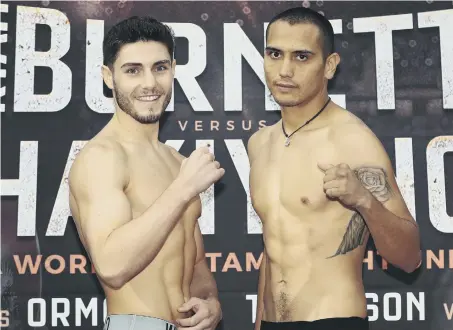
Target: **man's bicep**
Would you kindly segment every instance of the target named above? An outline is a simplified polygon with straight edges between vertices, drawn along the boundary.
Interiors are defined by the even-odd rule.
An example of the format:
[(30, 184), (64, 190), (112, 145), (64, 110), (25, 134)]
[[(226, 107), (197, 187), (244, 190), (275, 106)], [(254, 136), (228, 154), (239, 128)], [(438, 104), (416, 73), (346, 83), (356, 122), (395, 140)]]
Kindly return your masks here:
[(344, 125), (338, 128), (333, 137), (333, 141), (337, 141), (339, 148), (344, 154), (350, 167), (364, 187), (370, 191), (375, 198), (379, 201), (390, 211), (399, 217), (410, 220), (411, 216), (397, 184), (393, 167), (387, 152), (381, 142), (372, 131), (365, 126), (354, 123), (350, 125)]
[(354, 172), (359, 180), (366, 189), (391, 212), (400, 217), (408, 219), (411, 218), (409, 211), (398, 186), (392, 165), (387, 153), (383, 148), (377, 148), (370, 152), (373, 153), (367, 163), (370, 165), (363, 165), (354, 167)]
[(132, 217), (130, 204), (123, 190), (123, 172), (121, 168), (121, 163), (115, 162), (115, 157), (102, 157), (102, 155), (95, 158), (84, 157), (86, 158), (79, 161), (70, 176), (70, 182), (71, 192), (75, 200), (77, 208), (77, 214), (76, 221), (78, 224), (86, 243), (86, 247), (93, 258), (96, 260), (97, 256), (108, 237), (113, 231), (131, 220)]
[(80, 217), (80, 227), (86, 240), (87, 248), (94, 258), (98, 254), (105, 243), (109, 235), (116, 229), (130, 221), (132, 217), (130, 205), (128, 200), (123, 191), (115, 187), (110, 187), (107, 185), (103, 188), (111, 188), (105, 189), (97, 187), (92, 189), (85, 199), (78, 202), (78, 206)]
[(375, 198), (382, 203), (385, 203), (391, 200), (395, 195), (395, 191), (398, 189), (393, 182), (393, 172), (387, 167), (381, 163), (375, 162), (369, 165), (355, 166), (353, 170), (356, 176), (364, 187), (369, 191), (370, 191)]

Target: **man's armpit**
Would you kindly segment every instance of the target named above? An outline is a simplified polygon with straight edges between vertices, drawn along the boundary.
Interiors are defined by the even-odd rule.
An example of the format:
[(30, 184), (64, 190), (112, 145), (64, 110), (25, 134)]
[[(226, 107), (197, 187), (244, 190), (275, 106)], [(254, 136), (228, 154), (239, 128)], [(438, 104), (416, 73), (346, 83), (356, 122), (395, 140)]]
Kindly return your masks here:
[(387, 172), (381, 167), (377, 167), (366, 166), (362, 167), (358, 167), (353, 170), (355, 174), (364, 187), (371, 192), (376, 199), (382, 203), (384, 203), (390, 199), (393, 195), (393, 191), (389, 182)]

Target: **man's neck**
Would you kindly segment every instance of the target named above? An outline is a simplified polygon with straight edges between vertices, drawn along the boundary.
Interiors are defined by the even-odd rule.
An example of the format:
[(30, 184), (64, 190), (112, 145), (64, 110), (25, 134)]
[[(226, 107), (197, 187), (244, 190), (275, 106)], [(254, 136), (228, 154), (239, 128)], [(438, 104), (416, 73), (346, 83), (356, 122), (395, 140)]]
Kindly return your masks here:
[[(282, 107), (281, 110), (282, 119), (285, 130), (287, 134), (290, 134), (306, 123), (308, 121), (314, 117), (326, 104), (328, 100), (328, 95), (320, 95), (307, 102), (297, 106), (293, 107)], [(318, 119), (322, 116), (322, 112), (317, 118)], [(325, 108), (323, 112), (327, 110)], [(326, 108), (329, 106), (327, 104)]]
[(159, 122), (154, 123), (150, 124), (142, 124), (137, 121), (133, 118), (121, 110), (117, 110), (114, 115), (112, 119), (114, 125), (118, 127), (126, 139), (131, 140), (145, 142), (152, 144), (158, 144)]

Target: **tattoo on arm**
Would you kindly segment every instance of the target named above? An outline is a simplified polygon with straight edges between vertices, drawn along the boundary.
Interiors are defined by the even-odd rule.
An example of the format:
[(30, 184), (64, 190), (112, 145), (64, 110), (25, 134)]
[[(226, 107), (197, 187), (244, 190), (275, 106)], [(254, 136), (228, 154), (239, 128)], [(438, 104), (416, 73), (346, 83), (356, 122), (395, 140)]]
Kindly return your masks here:
[(368, 234), (368, 229), (363, 218), (359, 213), (355, 212), (351, 218), (348, 225), (345, 233), (343, 237), (342, 241), (335, 254), (329, 257), (328, 259), (341, 255), (345, 254), (355, 249), (359, 246), (364, 244), (366, 235)]
[[(354, 169), (354, 173), (365, 188), (368, 189), (379, 202), (384, 203), (390, 199), (392, 195), (392, 190), (390, 186), (386, 172), (382, 168), (374, 167), (362, 167)], [(365, 239), (369, 231), (363, 218), (358, 212), (355, 212), (352, 217), (347, 227), (341, 243), (336, 252), (333, 256), (329, 257), (330, 258), (350, 252), (365, 243)]]
[[(393, 196), (393, 192), (390, 185), (388, 181), (388, 177), (386, 173), (382, 168), (372, 167), (364, 167), (360, 168), (354, 169), (354, 173), (365, 188), (369, 190), (376, 199), (383, 204), (389, 200)], [(407, 222), (416, 227), (418, 225), (413, 221), (400, 217), (398, 218)]]
[(370, 191), (376, 199), (382, 203), (384, 203), (390, 199), (392, 195), (392, 190), (390, 186), (386, 172), (382, 168), (374, 167), (362, 167), (353, 170), (355, 174), (364, 187)]

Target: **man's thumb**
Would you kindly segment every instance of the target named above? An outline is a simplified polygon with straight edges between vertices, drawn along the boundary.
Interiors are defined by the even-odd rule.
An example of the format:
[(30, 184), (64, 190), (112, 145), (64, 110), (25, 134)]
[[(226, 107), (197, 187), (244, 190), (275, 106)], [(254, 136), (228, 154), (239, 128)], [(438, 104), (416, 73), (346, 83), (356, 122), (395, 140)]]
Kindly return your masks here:
[(335, 166), (331, 164), (318, 163), (318, 168), (322, 171), (324, 172), (328, 170), (333, 167)]

